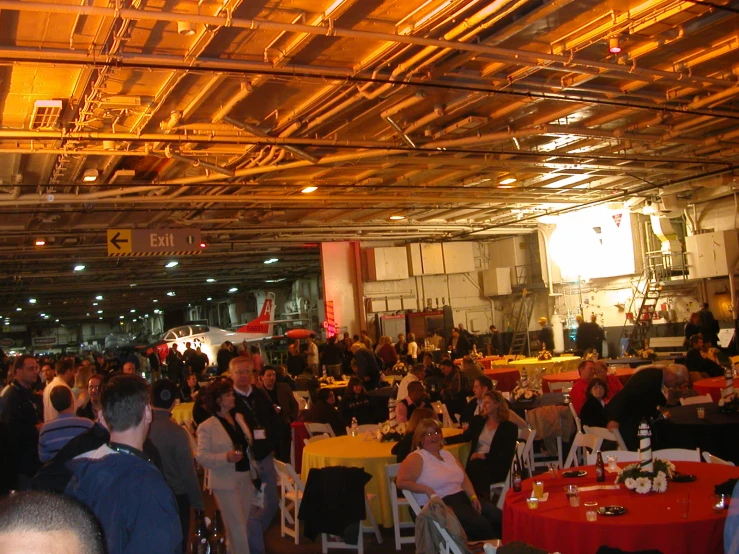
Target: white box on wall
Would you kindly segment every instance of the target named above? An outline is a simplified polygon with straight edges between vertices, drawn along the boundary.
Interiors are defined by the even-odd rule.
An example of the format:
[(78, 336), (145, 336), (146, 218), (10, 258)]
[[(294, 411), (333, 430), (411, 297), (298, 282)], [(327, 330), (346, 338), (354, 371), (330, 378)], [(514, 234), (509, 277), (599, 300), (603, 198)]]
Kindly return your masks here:
[(387, 304), (384, 298), (380, 299), (370, 299), (369, 306), (369, 311), (373, 313), (383, 312), (387, 311)]
[(435, 275), (444, 274), (444, 262), (443, 257), (442, 244), (438, 243), (433, 243), (429, 244), (421, 243), (421, 257), (424, 275)]
[(512, 293), (511, 280), (511, 269), (507, 267), (495, 267), (482, 272), (483, 282), (483, 293), (487, 296), (495, 296), (508, 295)]
[(686, 247), (690, 278), (708, 278), (728, 275), (739, 259), (739, 238), (736, 231), (731, 230), (688, 236), (686, 238)]
[(407, 246), (407, 258), (410, 276), (418, 276), (423, 275), (423, 265), (421, 255), (421, 243), (414, 243)]
[(472, 272), (476, 270), (474, 256), (473, 243), (469, 242), (451, 242), (442, 244), (442, 250), (444, 262), (444, 266), (446, 274)]
[(403, 280), (408, 278), (408, 261), (405, 248), (401, 247), (385, 247), (381, 248), (366, 248), (366, 252), (368, 279), (372, 281)]
[(401, 298), (388, 298), (387, 301), (387, 310), (390, 311), (397, 311), (403, 309), (402, 304)]

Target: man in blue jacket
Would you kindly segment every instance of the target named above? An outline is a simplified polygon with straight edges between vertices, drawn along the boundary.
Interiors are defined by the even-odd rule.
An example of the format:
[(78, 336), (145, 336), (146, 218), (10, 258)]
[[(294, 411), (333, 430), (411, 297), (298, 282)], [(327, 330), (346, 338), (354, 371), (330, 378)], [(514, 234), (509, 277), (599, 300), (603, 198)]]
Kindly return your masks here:
[(152, 409), (149, 403), (149, 387), (145, 380), (136, 375), (118, 375), (110, 380), (101, 394), (102, 412), (101, 421), (110, 431), (110, 441), (97, 449), (80, 455), (69, 463), (73, 474), (65, 493), (88, 506), (102, 524), (109, 554), (181, 554), (182, 533), (175, 497), (161, 473), (142, 450), (152, 419)]

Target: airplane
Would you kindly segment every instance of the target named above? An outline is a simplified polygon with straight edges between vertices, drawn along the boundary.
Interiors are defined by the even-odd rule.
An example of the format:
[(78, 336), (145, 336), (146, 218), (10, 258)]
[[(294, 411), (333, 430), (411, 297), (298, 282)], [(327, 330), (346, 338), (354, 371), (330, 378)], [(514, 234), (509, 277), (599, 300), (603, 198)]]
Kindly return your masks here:
[[(283, 336), (273, 336), (273, 327), (275, 323), (283, 322), (283, 320), (276, 321), (273, 317), (274, 305), (274, 293), (268, 293), (258, 317), (233, 331), (201, 324), (193, 324), (176, 327), (169, 330), (163, 335), (162, 340), (166, 342), (167, 351), (174, 344), (178, 345), (179, 352), (183, 353), (186, 348), (186, 343), (191, 343), (191, 348), (194, 350), (200, 347), (202, 352), (208, 356), (210, 365), (215, 365), (218, 351), (224, 342), (229, 341), (236, 346), (243, 342), (257, 342), (267, 340), (284, 338), (303, 339), (315, 333), (309, 329), (297, 328), (287, 330)], [(160, 357), (164, 354), (160, 350)]]

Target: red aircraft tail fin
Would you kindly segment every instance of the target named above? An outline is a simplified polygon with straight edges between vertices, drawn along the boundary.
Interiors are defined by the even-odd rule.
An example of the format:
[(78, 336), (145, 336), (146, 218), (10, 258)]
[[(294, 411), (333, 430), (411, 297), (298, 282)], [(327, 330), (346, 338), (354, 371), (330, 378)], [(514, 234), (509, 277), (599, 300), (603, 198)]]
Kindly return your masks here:
[(262, 334), (266, 336), (271, 336), (273, 332), (274, 293), (268, 293), (263, 305), (260, 315), (255, 319), (247, 323), (235, 331), (239, 333), (243, 333)]

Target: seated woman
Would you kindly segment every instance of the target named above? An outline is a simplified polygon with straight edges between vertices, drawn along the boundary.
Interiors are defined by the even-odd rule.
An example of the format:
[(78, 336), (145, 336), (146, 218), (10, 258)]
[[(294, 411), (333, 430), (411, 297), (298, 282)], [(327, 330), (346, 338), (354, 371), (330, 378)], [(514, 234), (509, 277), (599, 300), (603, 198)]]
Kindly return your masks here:
[(605, 381), (598, 377), (594, 377), (588, 384), (586, 391), (586, 399), (581, 410), (580, 415), (582, 425), (586, 425), (592, 427), (601, 427), (605, 428), (607, 425), (607, 419), (605, 415), (605, 402), (608, 392), (608, 387)]
[(355, 416), (359, 425), (377, 423), (373, 415), (369, 398), (366, 394), (361, 380), (357, 377), (350, 378), (343, 397), (339, 406), (339, 410), (345, 422), (350, 423)]
[(413, 434), (420, 421), (427, 419), (432, 419), (436, 418), (436, 414), (430, 408), (417, 408), (413, 413), (407, 423), (405, 436), (392, 448), (391, 453), (395, 455), (397, 463), (401, 463), (411, 453), (412, 449)]
[(336, 436), (346, 435), (346, 423), (341, 415), (335, 406), (336, 402), (335, 396), (333, 390), (325, 388), (318, 391), (317, 397), (318, 399), (305, 414), (301, 419), (311, 422), (327, 424), (331, 426)]
[(447, 443), (471, 442), (471, 454), (466, 467), (466, 471), (479, 497), (488, 497), (491, 484), (506, 480), (514, 456), (518, 434), (518, 427), (510, 421), (508, 405), (500, 393), (496, 391), (484, 392), (482, 399), (482, 415), (474, 416), (464, 433), (450, 438)]
[(500, 538), (501, 512), (487, 500), (487, 496), (479, 498), (459, 461), (450, 453), (443, 449), (443, 441), (442, 432), (438, 422), (432, 419), (424, 419), (417, 426), (413, 436), (412, 447), (417, 448), (401, 464), (396, 480), (397, 488), (411, 491), (420, 505), (424, 506), (433, 495), (439, 496), (458, 518), (470, 541)]

